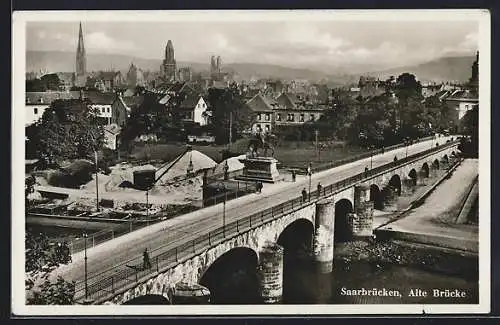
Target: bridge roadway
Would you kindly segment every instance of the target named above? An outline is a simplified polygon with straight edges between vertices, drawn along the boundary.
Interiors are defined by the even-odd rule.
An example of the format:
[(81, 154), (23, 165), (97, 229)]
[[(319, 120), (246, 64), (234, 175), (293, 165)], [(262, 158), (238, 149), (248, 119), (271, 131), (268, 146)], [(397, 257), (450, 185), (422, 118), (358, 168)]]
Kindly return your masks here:
[[(125, 264), (141, 262), (143, 250), (147, 247), (152, 255), (156, 255), (155, 249), (161, 247), (161, 251), (165, 251), (197, 238), (201, 235), (221, 227), (223, 223), (222, 213), (223, 209), (222, 204), (218, 204), (161, 222), (122, 236), (87, 250), (88, 260), (88, 281), (89, 285), (103, 276), (112, 276), (116, 271), (126, 268)], [(274, 184), (265, 184), (261, 194), (252, 194), (226, 202), (226, 220), (227, 224), (255, 213), (277, 205), (299, 196), (304, 187), (308, 191), (309, 181), (307, 176), (298, 177), (296, 182), (282, 182)], [(370, 167), (370, 157), (313, 174), (311, 180), (311, 191), (315, 190), (318, 182), (326, 186), (364, 171), (365, 167)], [(449, 137), (441, 137), (436, 140), (429, 140), (393, 150), (372, 157), (373, 168), (393, 161), (395, 154), (399, 159), (406, 157), (406, 149), (409, 156), (434, 147), (436, 142), (443, 145)], [(84, 281), (84, 252), (80, 252), (73, 255), (73, 262), (58, 268), (51, 276), (61, 275), (66, 279), (79, 282)]]

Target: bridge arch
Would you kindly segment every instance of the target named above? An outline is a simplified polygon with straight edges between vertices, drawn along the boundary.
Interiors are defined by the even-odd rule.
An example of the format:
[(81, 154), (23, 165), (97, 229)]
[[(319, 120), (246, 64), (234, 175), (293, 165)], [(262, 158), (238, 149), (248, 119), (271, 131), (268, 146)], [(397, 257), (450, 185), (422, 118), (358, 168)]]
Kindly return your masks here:
[(379, 187), (375, 184), (372, 184), (370, 187), (370, 202), (371, 200), (374, 204), (374, 209), (381, 210), (382, 210), (384, 206), (383, 201), (383, 197)]
[(334, 242), (344, 242), (350, 239), (349, 213), (353, 213), (353, 203), (348, 199), (344, 198), (335, 203), (335, 209), (334, 232)]
[(417, 173), (415, 169), (411, 169), (408, 175), (411, 181), (411, 185), (416, 187), (417, 183), (418, 178)]
[(426, 162), (422, 165), (421, 170), (421, 174), (423, 178), (428, 178), (430, 175), (430, 170), (429, 166), (427, 162)]
[(147, 294), (145, 295), (136, 297), (127, 301), (122, 304), (124, 305), (170, 305), (171, 303), (168, 298), (162, 295), (154, 294)]
[(392, 187), (397, 195), (400, 196), (401, 194), (402, 182), (400, 176), (397, 174), (396, 174), (392, 176), (387, 185), (388, 187)]
[(258, 255), (256, 251), (248, 247), (234, 247), (217, 258), (204, 272), (200, 277), (199, 283), (210, 290), (211, 302), (218, 304), (237, 304), (260, 303), (259, 281), (257, 273), (258, 259)]
[(314, 232), (314, 224), (309, 220), (300, 218), (291, 223), (282, 231), (277, 240), (278, 244), (283, 247), (283, 281), (282, 286), (284, 299), (288, 299), (298, 296), (296, 284), (297, 276), (301, 274), (308, 265), (310, 265), (310, 259), (312, 255), (313, 238)]

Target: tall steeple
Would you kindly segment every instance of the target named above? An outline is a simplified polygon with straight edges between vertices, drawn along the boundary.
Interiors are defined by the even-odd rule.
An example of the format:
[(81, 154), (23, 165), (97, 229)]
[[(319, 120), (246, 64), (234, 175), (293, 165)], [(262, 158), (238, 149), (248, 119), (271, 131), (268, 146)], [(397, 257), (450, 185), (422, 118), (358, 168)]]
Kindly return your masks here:
[(78, 76), (82, 76), (86, 74), (86, 55), (84, 46), (84, 42), (82, 28), (81, 22), (80, 21), (79, 29), (79, 33), (77, 50), (76, 55), (76, 75)]
[(167, 44), (165, 48), (165, 57), (161, 66), (161, 73), (166, 81), (175, 81), (177, 76), (177, 70), (175, 57), (174, 52), (174, 48), (171, 40), (168, 40)]

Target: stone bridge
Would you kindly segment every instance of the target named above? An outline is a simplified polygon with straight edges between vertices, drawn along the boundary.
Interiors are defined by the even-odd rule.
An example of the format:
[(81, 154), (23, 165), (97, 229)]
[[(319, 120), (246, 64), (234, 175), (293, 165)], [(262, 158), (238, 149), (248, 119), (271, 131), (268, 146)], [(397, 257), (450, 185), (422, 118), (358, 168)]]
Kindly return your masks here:
[[(316, 264), (320, 272), (327, 273), (333, 270), (334, 242), (347, 241), (355, 237), (372, 237), (373, 225), (373, 210), (393, 210), (397, 196), (410, 194), (417, 185), (427, 183), (437, 176), (437, 170), (448, 168), (457, 157), (457, 143), (420, 157), (409, 160), (401, 164), (388, 164), (386, 168), (378, 173), (364, 177), (361, 181), (339, 188), (329, 193), (326, 188), (321, 194), (313, 193), (316, 199), (309, 202), (302, 202), (288, 212), (274, 216), (272, 220), (257, 224), (199, 252), (182, 260), (176, 265), (163, 270), (159, 269), (146, 279), (116, 290), (111, 294), (93, 303), (117, 304), (132, 303), (146, 297), (156, 297), (163, 301), (175, 302), (176, 286), (180, 285), (200, 289), (203, 294), (221, 295), (221, 283), (229, 279), (229, 272), (240, 272), (250, 274), (254, 285), (256, 302), (267, 303), (275, 303), (281, 300), (283, 292), (283, 273), (287, 266), (287, 253), (303, 251), (308, 256), (308, 260)], [(406, 157), (394, 157), (401, 160)]]

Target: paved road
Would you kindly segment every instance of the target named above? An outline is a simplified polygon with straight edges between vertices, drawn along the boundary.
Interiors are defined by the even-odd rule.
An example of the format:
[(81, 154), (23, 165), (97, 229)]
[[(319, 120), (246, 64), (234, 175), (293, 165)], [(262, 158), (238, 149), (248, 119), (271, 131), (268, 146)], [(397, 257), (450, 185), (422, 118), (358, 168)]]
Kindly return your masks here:
[(399, 234), (414, 234), (418, 241), (425, 243), (434, 243), (435, 239), (439, 238), (439, 243), (443, 243), (444, 247), (456, 248), (478, 252), (478, 229), (477, 225), (457, 224), (456, 219), (460, 211), (459, 209), (466, 197), (479, 172), (477, 159), (465, 159), (457, 169), (453, 172), (451, 177), (443, 181), (424, 202), (422, 205), (412, 210), (404, 217), (393, 222), (380, 229), (389, 230)]
[[(104, 273), (111, 275), (116, 271), (116, 266), (134, 258), (140, 258), (146, 246), (151, 251), (163, 245), (165, 250), (198, 237), (199, 235), (222, 226), (222, 203), (168, 220), (128, 234), (102, 244), (88, 250), (88, 265), (89, 283), (92, 283), (92, 275)], [(297, 182), (282, 182), (275, 184), (265, 184), (261, 194), (252, 194), (226, 202), (226, 224), (286, 201), (291, 198), (300, 196), (301, 189), (308, 186), (308, 177), (302, 176), (297, 178)], [(318, 182), (325, 186), (359, 173), (363, 171), (370, 163), (370, 157), (325, 171), (317, 173), (312, 176), (312, 191), (316, 188)], [(73, 262), (58, 269), (53, 275), (61, 275), (65, 278), (77, 281), (84, 281), (84, 265), (83, 252), (73, 255)], [(395, 155), (402, 159), (406, 154), (406, 148), (400, 148), (373, 157), (373, 167), (392, 162)], [(408, 149), (408, 156), (428, 149), (434, 146), (434, 139), (412, 145)], [(448, 138), (442, 137), (437, 139), (442, 145)], [(119, 266), (120, 270), (125, 266)], [(155, 255), (153, 251), (150, 255)]]

